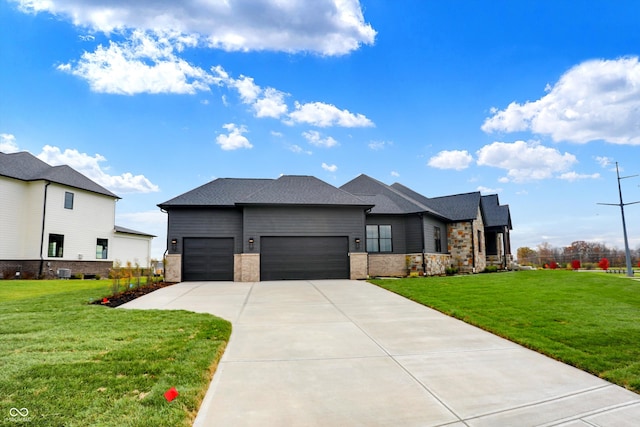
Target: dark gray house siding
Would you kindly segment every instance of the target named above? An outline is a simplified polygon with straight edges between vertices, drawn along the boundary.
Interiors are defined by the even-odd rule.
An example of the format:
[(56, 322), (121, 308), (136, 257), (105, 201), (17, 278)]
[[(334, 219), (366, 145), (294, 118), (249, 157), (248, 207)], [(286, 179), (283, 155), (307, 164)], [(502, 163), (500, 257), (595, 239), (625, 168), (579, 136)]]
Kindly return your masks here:
[[(348, 238), (350, 251), (363, 250), (363, 247), (356, 249), (354, 240), (358, 237), (364, 245), (365, 227), (365, 216), (363, 208), (353, 207), (345, 207), (325, 206), (321, 207), (291, 206), (260, 206), (244, 206), (244, 233), (243, 238), (244, 252), (260, 252), (260, 237), (269, 236), (344, 236)], [(249, 238), (254, 238), (254, 246), (251, 251), (248, 244)]]
[[(430, 216), (424, 216), (425, 253), (448, 253), (447, 249), (448, 245), (447, 240), (447, 224), (434, 218)], [(441, 245), (441, 250), (436, 252), (435, 241), (435, 231), (434, 227), (440, 227)]]
[[(392, 251), (385, 253), (402, 254), (407, 253), (406, 217), (399, 215), (370, 215), (366, 217), (366, 225), (391, 225), (392, 239)], [(364, 247), (366, 249), (366, 241)]]
[[(179, 254), (183, 252), (183, 242), (184, 238), (234, 238), (234, 253), (242, 253), (242, 214), (241, 210), (234, 208), (190, 208), (186, 209), (178, 208), (174, 208), (169, 211), (168, 218), (168, 233), (167, 237), (169, 254)], [(178, 240), (175, 249), (171, 243), (173, 239)]]

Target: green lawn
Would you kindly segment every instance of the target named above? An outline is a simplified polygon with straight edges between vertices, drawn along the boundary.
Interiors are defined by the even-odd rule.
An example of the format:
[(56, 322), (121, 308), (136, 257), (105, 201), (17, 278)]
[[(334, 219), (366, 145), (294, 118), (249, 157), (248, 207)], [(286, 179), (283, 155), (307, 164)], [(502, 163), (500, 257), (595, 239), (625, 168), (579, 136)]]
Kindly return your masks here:
[(640, 282), (622, 276), (591, 272), (556, 271), (528, 271), (447, 277), (413, 278), (394, 280), (370, 280), (375, 284), (494, 333), (640, 393)]
[[(135, 310), (114, 309), (87, 303), (107, 295), (111, 287), (111, 281), (56, 280), (52, 281), (0, 281), (0, 422), (31, 421), (30, 425), (47, 426), (183, 426), (191, 424), (210, 381), (213, 372), (230, 336), (231, 326), (228, 322), (210, 315), (177, 311)], [(27, 408), (29, 412), (27, 419), (8, 417), (11, 408)], [(172, 386), (181, 394), (169, 404), (162, 395)]]

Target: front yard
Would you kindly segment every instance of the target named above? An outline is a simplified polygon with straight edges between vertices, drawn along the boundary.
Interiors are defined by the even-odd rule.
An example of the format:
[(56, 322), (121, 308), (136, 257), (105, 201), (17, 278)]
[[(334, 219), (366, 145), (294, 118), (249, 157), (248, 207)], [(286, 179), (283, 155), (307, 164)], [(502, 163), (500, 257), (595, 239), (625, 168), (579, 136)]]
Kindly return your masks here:
[[(218, 361), (229, 339), (232, 326), (228, 322), (210, 315), (179, 311), (129, 310), (109, 308), (88, 303), (109, 294), (111, 281), (0, 281), (0, 367), (0, 423), (29, 421), (33, 426), (188, 426), (193, 421)], [(174, 386), (180, 395), (169, 403), (163, 394)], [(29, 410), (27, 416), (22, 408)]]
[(640, 390), (640, 281), (606, 273), (540, 270), (463, 276), (385, 280), (370, 280), (375, 284), (518, 343), (611, 381), (639, 393)]

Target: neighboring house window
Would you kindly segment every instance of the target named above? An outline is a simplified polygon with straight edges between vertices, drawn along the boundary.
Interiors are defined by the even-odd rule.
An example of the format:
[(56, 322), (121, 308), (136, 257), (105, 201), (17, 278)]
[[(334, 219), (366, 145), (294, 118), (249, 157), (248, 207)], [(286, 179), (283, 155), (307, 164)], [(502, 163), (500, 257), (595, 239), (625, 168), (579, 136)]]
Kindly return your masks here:
[(54, 234), (49, 234), (48, 257), (56, 257), (60, 258), (63, 257), (64, 235)]
[(434, 236), (435, 248), (435, 252), (440, 253), (442, 250), (441, 229), (437, 226), (434, 226)]
[(64, 208), (67, 209), (73, 209), (74, 199), (74, 193), (69, 192), (65, 192), (64, 204)]
[(366, 225), (366, 231), (367, 239), (366, 244), (367, 248), (367, 252), (392, 252), (392, 242), (391, 225)]
[(481, 253), (482, 251), (482, 234), (480, 230), (478, 230), (477, 233), (478, 248), (478, 252)]
[(108, 257), (108, 239), (102, 239), (98, 238), (97, 240), (96, 249), (96, 259), (107, 259)]

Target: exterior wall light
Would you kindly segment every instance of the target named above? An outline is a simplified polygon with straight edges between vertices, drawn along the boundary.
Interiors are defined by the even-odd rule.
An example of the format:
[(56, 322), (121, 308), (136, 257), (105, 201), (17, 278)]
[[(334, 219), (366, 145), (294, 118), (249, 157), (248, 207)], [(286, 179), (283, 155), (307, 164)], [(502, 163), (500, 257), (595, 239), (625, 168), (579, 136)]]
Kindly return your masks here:
[(355, 245), (356, 249), (359, 249), (360, 247), (360, 243), (361, 241), (359, 237), (356, 237), (355, 240)]
[(254, 242), (255, 242), (253, 237), (251, 237), (248, 239), (249, 249), (252, 250), (253, 250), (254, 246)]
[(171, 248), (173, 252), (174, 250), (174, 253), (177, 249), (177, 238), (176, 240), (175, 238), (171, 240)]

